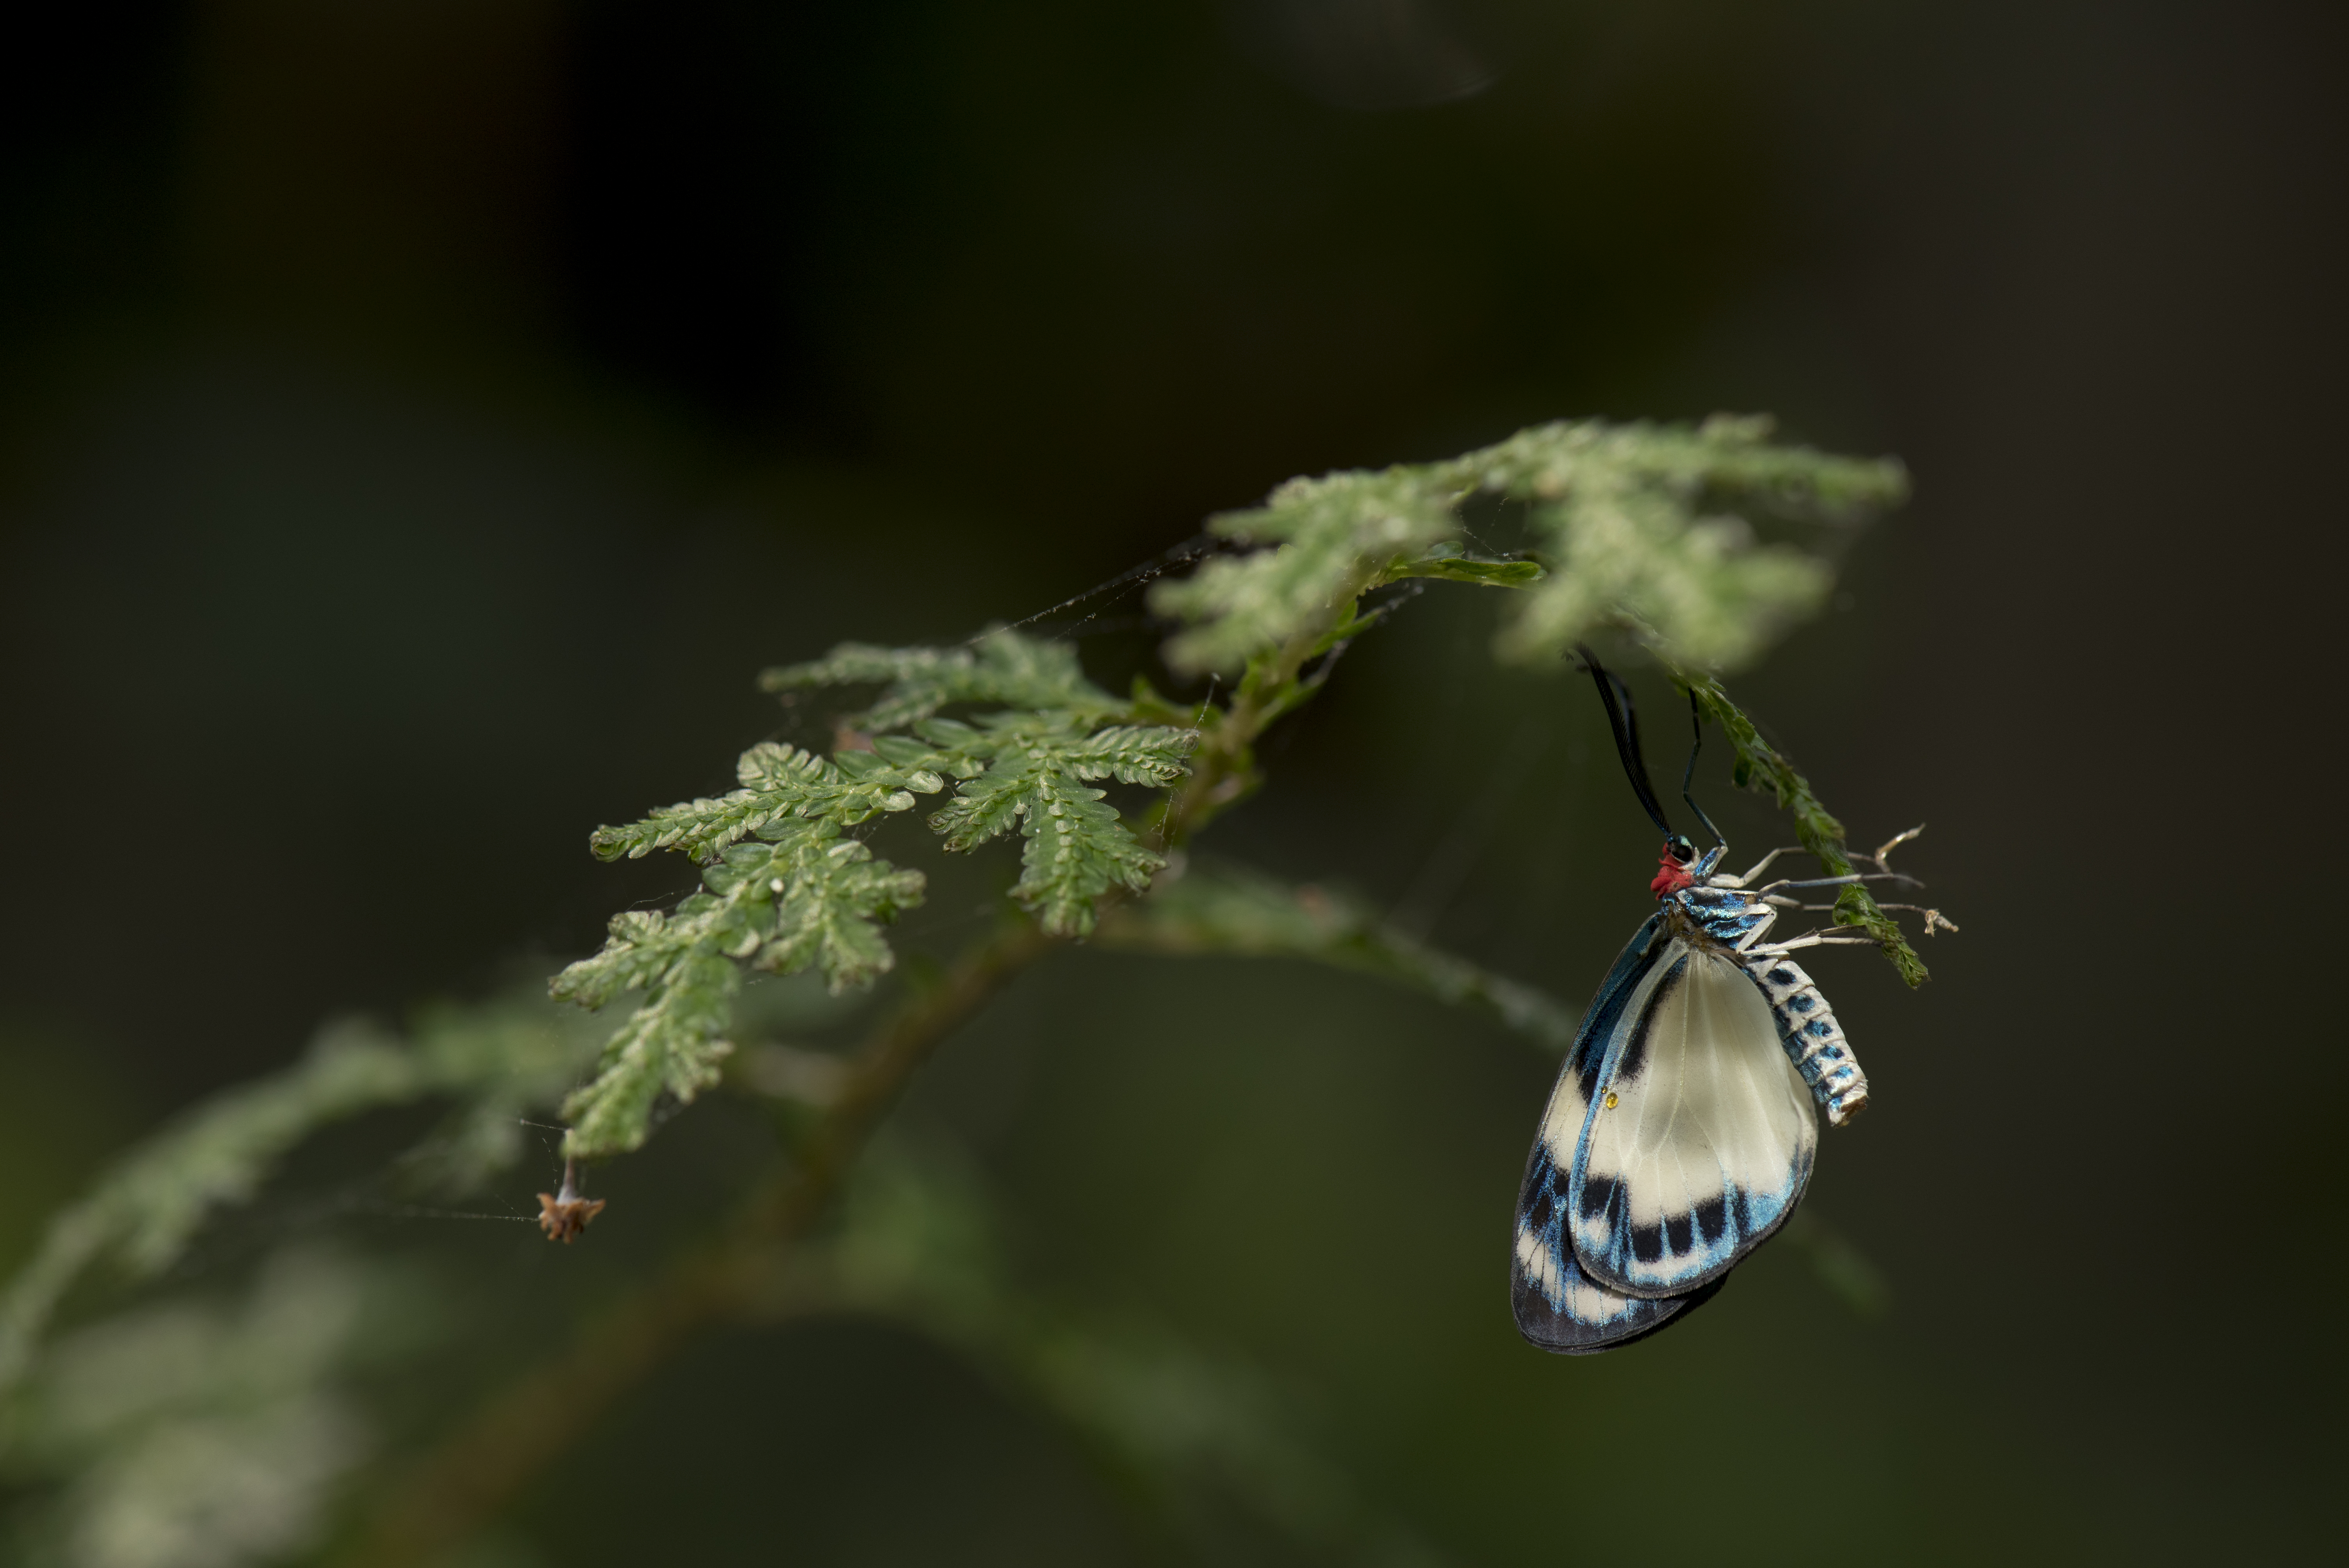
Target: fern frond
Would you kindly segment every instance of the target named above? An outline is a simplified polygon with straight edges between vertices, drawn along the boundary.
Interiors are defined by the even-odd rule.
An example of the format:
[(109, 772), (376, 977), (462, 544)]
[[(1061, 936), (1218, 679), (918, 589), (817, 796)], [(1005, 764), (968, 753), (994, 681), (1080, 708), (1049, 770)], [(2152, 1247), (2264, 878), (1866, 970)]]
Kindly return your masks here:
[(591, 835), (590, 847), (599, 859), (640, 858), (655, 850), (674, 849), (705, 863), (727, 846), (783, 817), (820, 818), (851, 827), (879, 814), (910, 810), (917, 793), (937, 794), (945, 786), (943, 775), (978, 767), (960, 758), (906, 744), (899, 738), (883, 738), (890, 743), (868, 752), (844, 751), (829, 760), (792, 746), (765, 741), (742, 753), (736, 769), (743, 788), (718, 799), (698, 799), (656, 810), (641, 821), (622, 827), (600, 827)]
[[(955, 796), (930, 819), (949, 851), (966, 851), (1019, 828), (1027, 841), (1016, 895), (1053, 935), (1090, 932), (1098, 903), (1112, 888), (1143, 889), (1163, 861), (1136, 841), (1088, 781), (1108, 779), (1164, 788), (1182, 778), (1193, 732), (1132, 721), (1133, 712), (1085, 680), (1073, 650), (999, 628), (970, 647), (895, 649), (845, 644), (820, 661), (768, 671), (761, 683), (771, 690), (873, 681), (886, 683), (880, 703), (853, 721), (869, 733), (870, 750), (843, 749), (828, 759), (780, 743), (752, 747), (737, 765), (742, 788), (723, 798), (669, 806), (628, 827), (598, 829), (590, 845), (605, 861), (672, 848), (707, 864), (706, 888), (667, 915), (627, 913), (614, 919), (605, 950), (554, 976), (553, 995), (595, 1008), (630, 990), (645, 993), (638, 1009), (611, 1039), (595, 1079), (567, 1100), (570, 1154), (586, 1156), (633, 1150), (645, 1140), (653, 1108), (664, 1093), (686, 1102), (717, 1081), (741, 962), (784, 974), (819, 967), (834, 992), (869, 984), (895, 964), (880, 927), (922, 901), (924, 878), (880, 861), (842, 830), (960, 782)], [(1008, 705), (965, 723), (937, 711), (957, 701)]]
[(987, 770), (961, 783), (957, 794), (929, 819), (949, 851), (966, 851), (1019, 827), (1026, 838), (1022, 877), (1012, 891), (1050, 934), (1080, 936), (1094, 929), (1097, 903), (1114, 886), (1140, 892), (1164, 862), (1163, 857), (1141, 845), (1104, 800), (1105, 794), (1082, 781), (1106, 778), (1164, 786), (1181, 779), (1196, 734), (1165, 726), (1120, 726), (1083, 736), (1044, 716), (990, 715), (985, 730), (933, 719), (923, 725), (924, 735), (994, 758)]
[(768, 670), (760, 677), (761, 690), (781, 692), (811, 687), (882, 682), (886, 687), (872, 707), (846, 720), (854, 728), (874, 734), (907, 727), (956, 702), (975, 702), (1041, 711), (1060, 711), (1081, 721), (1095, 721), (1125, 709), (1123, 705), (1084, 678), (1074, 650), (1064, 644), (1025, 637), (1005, 627), (985, 634), (973, 645), (953, 648), (885, 648), (858, 644), (840, 645), (823, 659)]
[(1214, 531), (1233, 539), (1272, 546), (1247, 554), (1210, 558), (1186, 579), (1163, 583), (1154, 589), (1149, 601), (1154, 611), (1192, 624), (1165, 645), (1168, 664), (1187, 672), (1233, 671), (1303, 631), (1373, 584), (1382, 566), (1407, 562), (1458, 531), (1454, 507), (1461, 493), (1441, 464), (1292, 480), (1275, 490), (1263, 507), (1215, 519)]
[(664, 1091), (687, 1103), (718, 1081), (720, 1063), (733, 1047), (725, 1038), (744, 960), (781, 975), (819, 967), (834, 993), (869, 983), (895, 964), (877, 926), (923, 901), (925, 877), (875, 859), (833, 820), (784, 817), (761, 823), (759, 841), (728, 846), (702, 877), (709, 891), (686, 899), (669, 914), (626, 912), (614, 918), (605, 950), (564, 969), (550, 984), (553, 996), (597, 1008), (625, 992), (642, 991), (645, 999), (606, 1045), (595, 1078), (566, 1099), (566, 1154), (586, 1158), (634, 1150), (645, 1141), (653, 1108)]
[(1767, 418), (1716, 417), (1695, 428), (1569, 421), (1530, 429), (1459, 461), (1463, 479), (1527, 503), (1551, 572), (1529, 593), (1498, 642), (1502, 656), (1522, 661), (1551, 659), (1609, 622), (1627, 622), (1671, 658), (1707, 668), (1729, 668), (1749, 662), (1786, 627), (1823, 603), (1834, 575), (1828, 562), (1795, 546), (1756, 544), (1749, 518), (1730, 508), (1826, 524), (1855, 523), (1904, 498), (1907, 476), (1897, 462), (1856, 460), (1770, 443)]
[[(1717, 417), (1696, 428), (1580, 421), (1537, 427), (1454, 460), (1289, 480), (1259, 509), (1216, 520), (1217, 531), (1272, 548), (1208, 561), (1188, 579), (1154, 589), (1153, 607), (1192, 624), (1167, 645), (1168, 662), (1187, 671), (1237, 670), (1375, 584), (1415, 576), (1528, 589), (1498, 644), (1504, 656), (1525, 662), (1553, 657), (1604, 624), (1629, 624), (1672, 657), (1711, 668), (1743, 664), (1823, 599), (1833, 576), (1826, 560), (1793, 546), (1755, 544), (1749, 519), (1728, 509), (1827, 525), (1857, 521), (1901, 500), (1907, 479), (1897, 462), (1856, 460), (1769, 443), (1767, 419)], [(1457, 503), (1480, 491), (1527, 505), (1541, 562), (1472, 560), (1460, 552)]]

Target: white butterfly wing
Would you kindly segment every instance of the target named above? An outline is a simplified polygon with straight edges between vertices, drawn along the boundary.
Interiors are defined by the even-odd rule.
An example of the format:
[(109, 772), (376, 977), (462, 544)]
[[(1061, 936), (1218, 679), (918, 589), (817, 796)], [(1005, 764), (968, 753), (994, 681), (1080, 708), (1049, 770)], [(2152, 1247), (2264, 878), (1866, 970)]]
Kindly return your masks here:
[(1817, 1134), (1810, 1093), (1785, 1052), (1773, 1012), (1755, 982), (1733, 962), (1674, 940), (1611, 1031), (1605, 1058), (1588, 1086), (1588, 1104), (1566, 1192), (1572, 1246), (1582, 1274), (1599, 1287), (1634, 1297), (1678, 1296), (1718, 1280), (1790, 1215), (1812, 1171)]
[(1603, 982), (1556, 1083), (1526, 1169), (1516, 1210), (1512, 1264), (1512, 1304), (1516, 1324), (1526, 1340), (1547, 1350), (1580, 1355), (1614, 1348), (1653, 1332), (1707, 1297), (1714, 1286), (1672, 1300), (1643, 1299), (1611, 1290), (1590, 1278), (1578, 1264), (1567, 1228), (1568, 1182), (1598, 1076), (1617, 1037), (1639, 1013), (1663, 972), (1655, 960), (1659, 920), (1651, 918), (1634, 934)]

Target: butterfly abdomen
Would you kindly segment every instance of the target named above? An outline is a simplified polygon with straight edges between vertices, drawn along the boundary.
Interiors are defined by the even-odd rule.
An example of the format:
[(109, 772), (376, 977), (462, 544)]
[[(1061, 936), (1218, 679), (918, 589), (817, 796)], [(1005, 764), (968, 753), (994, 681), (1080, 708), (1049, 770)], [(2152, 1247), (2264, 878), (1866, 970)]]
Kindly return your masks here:
[(1868, 1106), (1868, 1083), (1830, 1007), (1806, 973), (1788, 957), (1750, 958), (1744, 965), (1769, 1001), (1788, 1056), (1834, 1126), (1844, 1126)]

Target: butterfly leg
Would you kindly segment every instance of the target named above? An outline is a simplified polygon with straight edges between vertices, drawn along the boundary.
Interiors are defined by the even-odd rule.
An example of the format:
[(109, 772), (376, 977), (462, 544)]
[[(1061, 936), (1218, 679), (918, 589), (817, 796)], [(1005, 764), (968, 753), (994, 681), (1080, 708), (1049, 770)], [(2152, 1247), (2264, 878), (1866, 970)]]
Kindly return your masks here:
[(1743, 874), (1735, 877), (1718, 876), (1713, 879), (1714, 885), (1740, 888), (1749, 887), (1780, 855), (1792, 852), (1802, 852), (1802, 845), (1777, 848), (1768, 852), (1763, 859)]

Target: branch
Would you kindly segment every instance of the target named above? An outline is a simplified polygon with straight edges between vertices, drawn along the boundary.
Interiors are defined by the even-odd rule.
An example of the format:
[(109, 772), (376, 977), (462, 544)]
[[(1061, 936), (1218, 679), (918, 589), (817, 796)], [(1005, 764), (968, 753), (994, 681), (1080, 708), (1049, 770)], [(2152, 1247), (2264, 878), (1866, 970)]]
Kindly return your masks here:
[[(1798, 841), (1833, 877), (1851, 874), (1855, 869), (1843, 824), (1825, 809), (1802, 774), (1759, 734), (1754, 723), (1735, 706), (1713, 676), (1667, 665), (1672, 678), (1728, 736), (1736, 756), (1733, 778), (1738, 786), (1774, 795), (1777, 805), (1794, 817)], [(1835, 903), (1837, 924), (1863, 928), (1877, 943), (1912, 988), (1929, 978), (1929, 970), (1909, 943), (1899, 924), (1881, 909), (1864, 886), (1854, 884), (1842, 889)]]
[(1576, 1014), (1546, 994), (1395, 932), (1365, 906), (1314, 886), (1292, 888), (1237, 867), (1193, 863), (1178, 877), (1163, 878), (1149, 901), (1123, 907), (1101, 928), (1100, 942), (1110, 948), (1174, 955), (1223, 954), (1303, 959), (1403, 985), (1452, 1005), (1474, 1007), (1560, 1055), (1571, 1045), (1578, 1022)]

